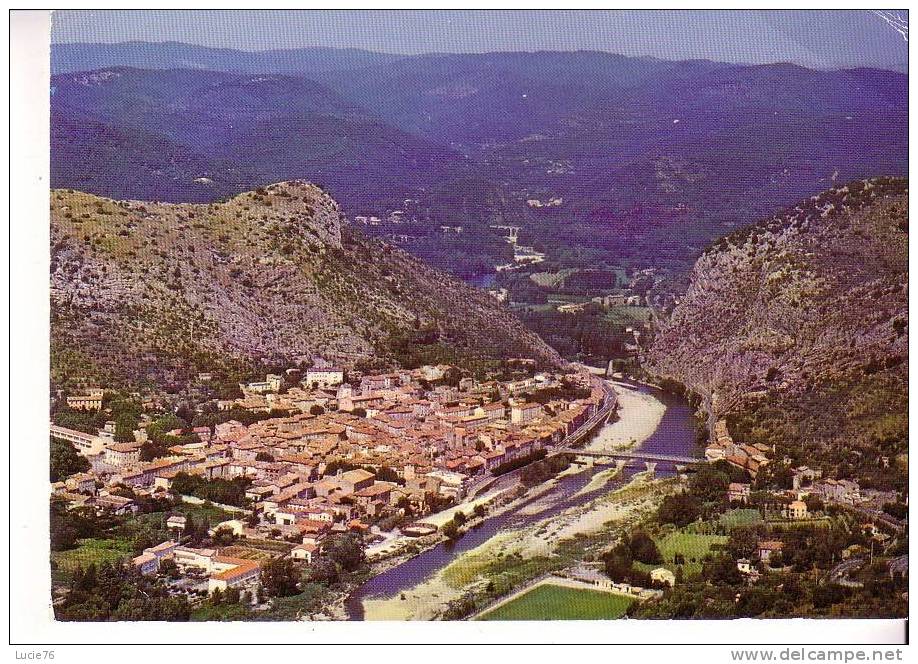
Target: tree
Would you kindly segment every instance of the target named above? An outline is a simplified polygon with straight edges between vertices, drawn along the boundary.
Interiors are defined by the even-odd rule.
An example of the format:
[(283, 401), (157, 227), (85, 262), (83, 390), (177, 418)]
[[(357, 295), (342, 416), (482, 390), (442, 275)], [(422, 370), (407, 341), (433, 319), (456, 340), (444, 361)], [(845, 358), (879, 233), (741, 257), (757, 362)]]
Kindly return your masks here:
[(74, 572), (69, 590), (63, 601), (55, 606), (55, 615), (59, 620), (102, 621), (188, 621), (191, 610), (186, 598), (170, 596), (165, 586), (154, 577), (146, 577), (134, 570), (120, 564), (103, 563), (99, 568), (92, 564), (84, 570), (79, 568)]
[(838, 584), (830, 583), (820, 585), (813, 591), (812, 600), (814, 607), (821, 609), (843, 602), (848, 594), (846, 589)]
[(693, 495), (686, 493), (665, 496), (658, 510), (658, 518), (661, 523), (672, 523), (679, 527), (684, 527), (698, 519), (701, 513), (701, 505), (699, 500)]
[(809, 513), (816, 513), (824, 511), (825, 507), (822, 498), (815, 494), (807, 494), (804, 499), (807, 509)]
[(133, 431), (139, 426), (139, 418), (131, 413), (122, 413), (117, 416), (115, 420), (115, 427), (114, 440), (117, 442), (133, 442), (135, 439)]
[(150, 440), (156, 443), (162, 443), (168, 432), (177, 429), (183, 429), (187, 427), (187, 423), (174, 415), (168, 414), (158, 418), (154, 422), (147, 426), (147, 433)]
[(725, 499), (728, 487), (731, 480), (730, 473), (714, 465), (704, 464), (692, 477), (689, 484), (691, 493), (704, 502), (718, 502)]
[(659, 564), (662, 560), (660, 553), (653, 539), (645, 531), (635, 531), (629, 539), (629, 548), (633, 559), (646, 564)]
[(275, 597), (285, 597), (295, 595), (299, 593), (298, 583), (299, 579), (299, 573), (291, 559), (287, 558), (277, 558), (269, 561), (262, 566), (260, 577), (261, 584), (268, 596)]
[(732, 585), (737, 585), (743, 582), (743, 578), (737, 567), (735, 562), (731, 556), (725, 555), (719, 555), (708, 560), (704, 563), (702, 571), (702, 578), (708, 581)]
[(233, 544), (236, 540), (236, 536), (231, 528), (227, 526), (221, 526), (215, 530), (212, 536), (212, 540), (216, 546), (228, 546)]
[(757, 542), (760, 538), (759, 528), (756, 526), (737, 526), (732, 529), (728, 540), (725, 546), (726, 551), (734, 558), (750, 558), (755, 554)]
[(329, 585), (336, 583), (339, 577), (339, 572), (337, 564), (333, 561), (327, 558), (322, 557), (314, 561), (310, 566), (305, 576), (308, 582)]
[(188, 513), (183, 531), (183, 536), (188, 538), (191, 544), (196, 544), (202, 540), (206, 535), (206, 531), (199, 527), (195, 521), (194, 517)]
[(325, 409), (321, 405), (315, 404), (311, 406), (309, 411), (311, 415), (316, 416), (322, 415), (325, 413)]
[(61, 481), (75, 473), (88, 471), (91, 466), (87, 459), (78, 453), (74, 447), (68, 442), (57, 439), (50, 438), (50, 482), (56, 482)]
[(323, 556), (334, 562), (342, 569), (349, 572), (356, 570), (365, 562), (365, 554), (362, 540), (354, 534), (349, 533), (335, 535), (327, 539), (323, 545), (322, 550)]
[(66, 519), (62, 518), (52, 509), (51, 513), (50, 532), (50, 547), (52, 551), (64, 551), (75, 547), (79, 536), (79, 534), (75, 526)]
[(232, 505), (242, 507), (248, 504), (248, 500), (245, 496), (246, 490), (252, 480), (248, 478), (239, 477), (228, 480), (221, 478), (206, 479), (196, 475), (180, 472), (173, 478), (172, 489), (175, 493), (182, 495), (192, 495), (212, 502)]
[(52, 498), (49, 505), (51, 550), (66, 550), (74, 547), (79, 539), (100, 536), (104, 531), (113, 526), (113, 518), (104, 516), (97, 517), (92, 508), (81, 508), (69, 510), (65, 501)]
[(404, 496), (400, 496), (396, 503), (396, 507), (402, 510), (406, 516), (410, 516), (413, 514), (413, 510), (411, 501), (408, 497), (403, 495)]
[(450, 540), (458, 539), (459, 535), (459, 528), (454, 519), (452, 519), (446, 523), (442, 527), (442, 531), (445, 536)]
[(100, 425), (95, 414), (85, 411), (70, 409), (63, 400), (54, 409), (52, 413), (52, 421), (59, 426), (95, 435)]
[(181, 577), (181, 574), (175, 561), (169, 557), (165, 559), (161, 560), (158, 571), (162, 575), (172, 579), (177, 579)]
[(162, 442), (158, 443), (148, 440), (141, 445), (140, 452), (140, 461), (150, 461), (162, 457), (169, 456), (171, 453), (166, 444)]
[(632, 570), (632, 562), (629, 556), (625, 555), (621, 551), (615, 550), (608, 553), (603, 556), (604, 569), (607, 576), (615, 582), (620, 583), (628, 580)]

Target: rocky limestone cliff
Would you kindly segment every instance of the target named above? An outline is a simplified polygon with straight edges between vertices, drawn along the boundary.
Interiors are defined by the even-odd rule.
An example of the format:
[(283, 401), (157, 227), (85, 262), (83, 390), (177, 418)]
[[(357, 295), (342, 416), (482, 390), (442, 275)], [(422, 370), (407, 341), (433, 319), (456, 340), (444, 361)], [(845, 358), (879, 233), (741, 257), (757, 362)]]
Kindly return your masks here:
[(560, 361), (557, 355), (486, 294), (426, 266), (397, 248), (368, 239), (347, 225), (337, 205), (320, 187), (295, 180), (244, 193), (220, 204), (172, 204), (111, 200), (67, 189), (51, 192), (52, 383), (61, 388), (89, 381), (109, 381), (118, 384), (181, 387), (199, 371), (246, 372), (271, 363), (294, 363), (319, 357), (351, 367), (391, 366), (429, 361), (467, 362), (513, 356), (529, 356), (551, 365)]
[(874, 179), (828, 190), (773, 218), (718, 240), (695, 264), (690, 287), (666, 319), (659, 322), (644, 364), (655, 375), (681, 382), (701, 397), (712, 422), (725, 416), (739, 435), (775, 445), (804, 459), (822, 454), (826, 464), (847, 467), (875, 464), (877, 457), (904, 453), (907, 436), (908, 265), (907, 181), (900, 179)]

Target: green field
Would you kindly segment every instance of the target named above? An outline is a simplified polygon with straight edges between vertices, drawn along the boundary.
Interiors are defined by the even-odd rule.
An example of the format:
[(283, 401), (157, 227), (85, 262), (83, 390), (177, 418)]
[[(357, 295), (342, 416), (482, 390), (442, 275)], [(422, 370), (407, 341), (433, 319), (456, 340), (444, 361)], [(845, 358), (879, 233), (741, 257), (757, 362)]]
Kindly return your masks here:
[[(686, 561), (682, 564), (684, 576), (688, 577), (700, 574), (703, 564), (703, 559), (710, 551), (712, 545), (727, 543), (728, 536), (700, 534), (680, 531), (670, 533), (656, 542), (663, 560), (662, 566), (675, 572), (678, 566), (674, 561), (675, 554), (681, 553)], [(636, 567), (648, 572), (662, 565), (635, 563)]]
[(720, 525), (724, 526), (727, 530), (731, 530), (736, 527), (753, 525), (763, 522), (761, 514), (757, 509), (742, 508), (730, 510), (721, 515), (718, 521)]
[(94, 563), (97, 567), (105, 562), (113, 562), (133, 556), (132, 546), (130, 542), (123, 539), (82, 539), (76, 548), (64, 551), (51, 551), (52, 573), (52, 578), (56, 581), (62, 582), (70, 578), (71, 574), (79, 567), (85, 568), (89, 565)]
[(587, 620), (616, 619), (624, 615), (629, 605), (635, 600), (625, 596), (594, 590), (572, 588), (550, 584), (543, 584), (496, 608), (481, 616), (478, 620)]
[(685, 528), (683, 532), (705, 535), (723, 534), (728, 533), (737, 527), (755, 525), (763, 522), (763, 518), (757, 509), (739, 508), (726, 511), (718, 517), (716, 521), (696, 521)]

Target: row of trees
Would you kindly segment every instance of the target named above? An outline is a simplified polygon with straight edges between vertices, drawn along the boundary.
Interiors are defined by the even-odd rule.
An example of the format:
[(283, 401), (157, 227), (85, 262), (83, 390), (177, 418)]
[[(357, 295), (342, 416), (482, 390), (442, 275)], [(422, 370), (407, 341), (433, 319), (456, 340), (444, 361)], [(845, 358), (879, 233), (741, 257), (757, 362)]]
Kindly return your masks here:
[[(462, 534), (461, 528), (468, 522), (469, 518), (463, 511), (458, 510), (449, 521), (442, 526), (441, 531), (449, 540), (457, 540)], [(486, 508), (480, 503), (473, 508), (473, 515), (477, 518), (482, 518), (486, 513)]]

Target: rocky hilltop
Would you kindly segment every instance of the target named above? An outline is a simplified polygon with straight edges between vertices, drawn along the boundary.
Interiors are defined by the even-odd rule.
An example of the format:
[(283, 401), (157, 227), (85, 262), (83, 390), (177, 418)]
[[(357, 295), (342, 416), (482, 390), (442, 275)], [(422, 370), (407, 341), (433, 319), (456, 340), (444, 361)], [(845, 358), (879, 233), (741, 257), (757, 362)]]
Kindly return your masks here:
[(876, 470), (907, 451), (908, 267), (908, 181), (901, 179), (872, 179), (830, 189), (777, 216), (727, 236), (706, 251), (695, 264), (689, 288), (668, 317), (660, 321), (644, 363), (657, 376), (676, 380), (701, 397), (710, 421), (726, 417), (734, 434), (747, 442), (764, 442), (796, 460), (824, 466), (838, 476), (873, 477), (889, 475)]
[(553, 351), (484, 293), (432, 269), (397, 248), (366, 238), (347, 224), (337, 204), (322, 189), (303, 181), (289, 181), (247, 192), (216, 204), (174, 204), (113, 200), (71, 190), (51, 191), (52, 383), (64, 389), (86, 381), (139, 386), (145, 384), (177, 389), (204, 370), (230, 376), (274, 364), (309, 362), (318, 357), (350, 367), (379, 367), (443, 361), (463, 363), (514, 356), (530, 357), (552, 365), (560, 360)]

